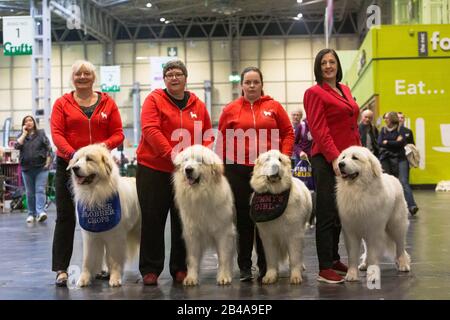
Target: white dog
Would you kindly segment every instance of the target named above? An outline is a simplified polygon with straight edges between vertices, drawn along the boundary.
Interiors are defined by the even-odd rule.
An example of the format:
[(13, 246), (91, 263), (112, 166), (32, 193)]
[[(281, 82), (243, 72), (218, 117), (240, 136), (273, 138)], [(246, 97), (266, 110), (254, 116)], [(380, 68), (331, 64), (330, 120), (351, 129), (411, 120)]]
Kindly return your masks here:
[[(100, 145), (90, 145), (78, 150), (69, 164), (67, 170), (71, 170), (73, 188), (78, 220), (82, 228), (83, 246), (83, 261), (82, 272), (76, 284), (81, 287), (89, 285), (93, 276), (101, 270), (104, 256), (110, 275), (109, 285), (113, 287), (120, 286), (122, 281), (122, 276), (126, 259), (134, 257), (138, 252), (140, 240), (140, 227), (141, 219), (140, 208), (137, 195), (135, 179), (120, 176), (118, 168), (108, 150)], [(120, 218), (116, 214), (120, 209)], [(118, 198), (113, 196), (118, 194)]]
[(203, 253), (209, 246), (213, 246), (217, 250), (219, 266), (217, 277), (217, 284), (222, 285), (230, 284), (232, 280), (232, 270), (235, 248), (236, 231), (234, 225), (235, 215), (231, 188), (223, 173), (223, 164), (219, 157), (211, 150), (200, 145), (193, 145), (177, 155), (174, 162), (176, 167), (174, 175), (175, 200), (180, 213), (187, 252), (187, 275), (182, 284), (187, 285), (197, 285), (200, 264)]
[[(360, 268), (365, 269), (369, 266), (378, 266), (380, 259), (386, 251), (395, 251), (396, 261), (399, 271), (410, 272), (410, 258), (405, 249), (406, 235), (408, 227), (408, 211), (401, 184), (398, 179), (393, 176), (383, 173), (380, 163), (376, 157), (365, 147), (352, 146), (341, 153), (338, 159), (338, 164), (342, 175), (337, 178), (337, 203), (349, 259), (349, 268), (345, 280), (350, 281), (358, 281), (358, 262), (362, 239), (366, 242), (367, 252)], [(379, 273), (368, 275), (368, 282), (379, 281)]]
[[(264, 248), (267, 264), (267, 271), (262, 280), (263, 285), (277, 282), (279, 264), (288, 255), (290, 267), (290, 283), (299, 285), (302, 281), (303, 257), (303, 242), (306, 223), (309, 219), (312, 209), (311, 195), (305, 184), (298, 179), (292, 177), (290, 159), (277, 150), (272, 150), (260, 155), (256, 161), (252, 177), (250, 183), (255, 192), (252, 198), (252, 212), (264, 212), (266, 208), (277, 207), (282, 211), (281, 216), (267, 222), (256, 222)], [(287, 197), (283, 200), (288, 203), (285, 208), (281, 205), (283, 194)]]

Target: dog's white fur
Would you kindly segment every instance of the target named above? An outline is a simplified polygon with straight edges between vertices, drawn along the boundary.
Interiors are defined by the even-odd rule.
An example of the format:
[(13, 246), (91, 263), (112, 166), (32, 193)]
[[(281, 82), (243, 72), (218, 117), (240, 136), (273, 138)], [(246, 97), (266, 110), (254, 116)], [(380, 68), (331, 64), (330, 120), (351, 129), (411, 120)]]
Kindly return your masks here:
[(210, 246), (214, 246), (218, 254), (218, 261), (217, 284), (222, 285), (231, 284), (233, 263), (235, 249), (236, 233), (234, 224), (235, 214), (232, 191), (230, 186), (223, 174), (224, 170), (223, 164), (219, 157), (211, 149), (198, 145), (193, 145), (177, 155), (174, 162), (176, 169), (174, 175), (175, 200), (180, 213), (187, 252), (187, 275), (182, 284), (189, 286), (198, 284), (199, 268), (204, 251)]
[[(111, 230), (95, 233), (82, 229), (83, 247), (83, 259), (82, 272), (76, 284), (81, 287), (89, 285), (93, 276), (102, 269), (102, 263), (106, 263), (110, 274), (109, 285), (113, 287), (121, 286), (124, 267), (126, 260), (135, 257), (139, 250), (141, 217), (140, 208), (137, 195), (135, 178), (121, 177), (117, 166), (108, 150), (99, 144), (83, 147), (76, 152), (67, 169), (71, 171), (72, 181), (75, 203), (81, 202), (87, 207), (97, 206), (103, 204), (114, 194), (118, 192), (121, 206), (121, 221)], [(82, 184), (89, 175), (92, 182), (88, 184)]]
[(310, 192), (301, 180), (292, 177), (290, 159), (277, 150), (271, 150), (262, 154), (257, 158), (250, 183), (253, 189), (259, 193), (264, 193), (269, 192), (273, 194), (278, 194), (289, 189), (291, 190), (287, 206), (284, 213), (279, 217), (273, 220), (265, 222), (257, 223), (258, 228), (265, 252), (267, 267), (266, 275), (262, 278), (262, 284), (269, 284), (277, 282), (279, 265), (288, 255), (290, 268), (290, 283), (299, 285), (302, 281), (303, 259), (303, 242), (306, 222), (308, 221), (312, 210), (312, 202)]
[[(347, 250), (349, 258), (349, 268), (345, 280), (350, 281), (358, 281), (358, 262), (361, 245), (361, 240), (364, 240), (367, 252), (359, 269), (364, 270), (369, 266), (378, 266), (380, 260), (384, 253), (395, 253), (396, 261), (399, 271), (410, 272), (410, 258), (405, 249), (406, 235), (408, 227), (408, 211), (401, 184), (398, 179), (393, 176), (383, 173), (380, 162), (366, 147), (352, 146), (343, 151), (337, 159), (342, 176), (337, 177), (337, 204)], [(379, 281), (379, 272), (368, 276), (368, 281)]]

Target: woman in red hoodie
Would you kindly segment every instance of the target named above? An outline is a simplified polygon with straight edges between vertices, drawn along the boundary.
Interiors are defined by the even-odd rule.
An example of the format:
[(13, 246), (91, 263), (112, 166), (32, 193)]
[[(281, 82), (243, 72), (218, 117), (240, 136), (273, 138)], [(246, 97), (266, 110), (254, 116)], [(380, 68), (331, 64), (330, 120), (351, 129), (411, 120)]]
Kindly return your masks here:
[[(249, 215), (250, 208), (249, 204), (252, 191), (250, 184), (250, 180), (255, 160), (259, 154), (272, 149), (278, 149), (291, 158), (294, 141), (293, 128), (288, 115), (282, 105), (269, 96), (263, 94), (263, 75), (257, 67), (246, 67), (241, 74), (242, 96), (229, 104), (223, 109), (219, 122), (219, 132), (222, 139), (218, 139), (216, 149), (218, 154), (223, 157), (225, 164), (225, 173), (231, 185), (234, 196), (237, 215), (238, 247), (238, 265), (240, 269), (240, 281), (249, 281), (253, 280), (251, 259), (255, 234), (255, 226)], [(256, 247), (258, 256), (259, 280), (265, 275), (266, 267), (264, 252), (260, 238), (256, 231)]]
[(67, 270), (72, 255), (75, 224), (75, 209), (71, 192), (69, 188), (70, 172), (66, 170), (69, 161), (77, 150), (90, 144), (101, 143), (110, 150), (115, 148), (121, 144), (124, 138), (120, 114), (117, 106), (113, 99), (105, 93), (94, 91), (93, 87), (96, 77), (95, 67), (88, 61), (79, 60), (72, 65), (72, 80), (75, 90), (64, 95), (55, 101), (51, 117), (51, 131), (53, 141), (57, 148), (57, 166), (55, 180), (57, 215), (53, 241), (52, 258), (52, 270), (57, 272), (56, 286), (66, 286), (68, 277)]
[(181, 283), (186, 275), (186, 251), (182, 233), (181, 223), (178, 211), (174, 203), (174, 194), (171, 176), (174, 169), (172, 160), (181, 146), (186, 147), (195, 143), (202, 143), (206, 146), (210, 141), (203, 141), (204, 132), (211, 128), (211, 121), (204, 103), (193, 93), (185, 90), (187, 75), (187, 70), (183, 62), (176, 60), (164, 64), (163, 73), (166, 89), (156, 89), (147, 96), (142, 108), (141, 118), (142, 134), (140, 143), (137, 150), (137, 158), (138, 164), (136, 178), (137, 189), (142, 215), (141, 239), (139, 268), (143, 278), (144, 285), (157, 285), (157, 280), (164, 267), (165, 250), (164, 237), (164, 231), (168, 213), (170, 209), (171, 229), (171, 246), (169, 268), (175, 282)]

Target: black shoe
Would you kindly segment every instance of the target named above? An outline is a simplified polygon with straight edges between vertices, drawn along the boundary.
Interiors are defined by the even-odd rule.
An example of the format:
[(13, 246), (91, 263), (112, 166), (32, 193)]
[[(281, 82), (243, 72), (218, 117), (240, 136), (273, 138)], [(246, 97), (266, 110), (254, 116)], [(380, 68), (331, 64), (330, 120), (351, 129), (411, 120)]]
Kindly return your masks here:
[(58, 287), (67, 287), (68, 275), (66, 271), (58, 271), (57, 274), (55, 282), (55, 285)]
[(419, 209), (417, 206), (412, 206), (414, 207), (409, 208), (409, 211), (412, 216), (415, 216)]
[(110, 279), (110, 275), (109, 272), (102, 270), (101, 272), (96, 274), (95, 279), (100, 280), (108, 280)]
[(251, 269), (247, 269), (249, 270), (241, 270), (240, 275), (240, 281), (243, 282), (248, 282), (253, 280), (253, 275), (251, 271)]

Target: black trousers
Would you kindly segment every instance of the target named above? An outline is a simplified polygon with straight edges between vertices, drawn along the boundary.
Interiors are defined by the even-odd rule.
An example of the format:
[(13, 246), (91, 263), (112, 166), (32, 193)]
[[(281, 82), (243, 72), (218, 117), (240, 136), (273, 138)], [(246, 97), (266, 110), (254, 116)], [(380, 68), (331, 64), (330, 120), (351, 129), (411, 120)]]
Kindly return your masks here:
[(76, 220), (74, 203), (72, 194), (70, 190), (70, 177), (71, 173), (65, 169), (67, 169), (68, 163), (62, 158), (58, 157), (55, 178), (56, 204), (56, 212), (57, 214), (53, 240), (52, 255), (52, 271), (67, 270), (69, 266), (73, 250), (73, 244)]
[(399, 158), (392, 157), (390, 158), (385, 158), (379, 162), (381, 162), (381, 164), (382, 168), (385, 173), (395, 176), (397, 178), (399, 178)]
[(316, 244), (320, 270), (327, 269), (332, 267), (333, 261), (340, 260), (338, 252), (339, 237), (341, 228), (336, 201), (335, 186), (336, 188), (336, 178), (331, 164), (327, 162), (323, 155), (319, 154), (312, 157), (311, 161), (316, 188)]
[(141, 239), (140, 250), (139, 270), (143, 276), (151, 272), (160, 275), (164, 267), (165, 253), (165, 248), (164, 233), (168, 212), (170, 209), (171, 233), (171, 244), (169, 268), (170, 274), (174, 277), (177, 271), (186, 271), (186, 250), (184, 241), (182, 235), (182, 226), (178, 210), (175, 205), (174, 200), (174, 192), (170, 173), (160, 171), (138, 164), (136, 176), (136, 182), (139, 201), (142, 214)]
[(250, 198), (253, 191), (250, 185), (250, 180), (253, 167), (243, 165), (227, 164), (225, 167), (225, 174), (231, 186), (234, 197), (234, 203), (236, 208), (238, 240), (238, 265), (241, 270), (251, 270), (252, 264), (252, 259), (251, 261), (254, 239), (256, 236), (256, 250), (258, 259), (257, 262), (258, 267), (262, 274), (265, 274), (266, 266), (265, 256), (261, 240), (253, 222), (250, 217)]

